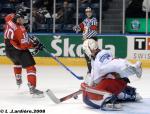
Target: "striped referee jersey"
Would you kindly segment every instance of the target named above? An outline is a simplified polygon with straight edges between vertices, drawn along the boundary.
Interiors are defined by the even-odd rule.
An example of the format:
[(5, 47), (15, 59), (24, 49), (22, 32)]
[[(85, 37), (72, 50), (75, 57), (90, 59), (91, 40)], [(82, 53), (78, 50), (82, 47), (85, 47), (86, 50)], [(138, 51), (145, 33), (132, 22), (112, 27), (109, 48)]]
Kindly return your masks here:
[(83, 35), (85, 39), (89, 38), (94, 37), (97, 35), (97, 19), (94, 17), (90, 17), (92, 18), (85, 18), (82, 23), (79, 24), (80, 27), (83, 32)]

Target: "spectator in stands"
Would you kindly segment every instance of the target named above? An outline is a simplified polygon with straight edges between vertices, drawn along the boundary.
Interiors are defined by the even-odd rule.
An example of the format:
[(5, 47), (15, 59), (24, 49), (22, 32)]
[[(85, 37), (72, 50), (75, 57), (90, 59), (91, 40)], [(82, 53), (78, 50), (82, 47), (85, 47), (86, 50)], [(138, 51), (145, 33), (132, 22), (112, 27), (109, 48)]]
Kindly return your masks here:
[(33, 5), (33, 31), (36, 31), (37, 25), (40, 24), (47, 24), (49, 27), (51, 23), (52, 25), (52, 18), (51, 14), (53, 13), (53, 0), (43, 0), (45, 1), (41, 0), (35, 0), (34, 4)]
[(41, 8), (46, 7), (46, 8), (51, 15), (53, 12), (53, 0), (36, 0), (34, 4), (33, 5), (34, 8)]
[(147, 9), (148, 12), (150, 12), (150, 0), (143, 0), (143, 1), (142, 9), (145, 13)]
[(145, 12), (142, 11), (142, 6), (143, 0), (132, 0), (132, 1), (128, 7), (127, 6), (126, 13), (126, 17), (130, 17), (130, 18), (134, 17), (132, 18), (140, 18), (141, 16), (141, 18), (145, 17)]
[(44, 14), (43, 13), (43, 9), (39, 8), (41, 9), (33, 8), (33, 13), (32, 11), (33, 19), (33, 31), (36, 31), (37, 25), (40, 24), (45, 24), (46, 23), (46, 19)]
[(61, 7), (57, 13), (56, 19), (56, 23), (61, 23), (62, 25), (61, 29), (62, 28), (63, 30), (64, 25), (72, 23), (72, 19), (71, 16), (72, 18), (75, 11), (73, 8), (68, 6), (69, 2), (68, 4), (68, 1), (64, 1), (62, 9)]
[(38, 13), (38, 9), (37, 8), (33, 8), (32, 15), (32, 20), (33, 24), (32, 27), (33, 31), (36, 31), (37, 25), (37, 24), (42, 23), (44, 23), (40, 21), (43, 21), (44, 18), (42, 14), (42, 17), (41, 14)]
[(64, 1), (63, 8), (64, 15), (63, 16), (63, 23), (66, 24), (71, 23), (72, 19), (70, 18), (72, 17), (74, 12), (73, 8), (69, 7), (68, 6), (68, 2), (66, 1)]

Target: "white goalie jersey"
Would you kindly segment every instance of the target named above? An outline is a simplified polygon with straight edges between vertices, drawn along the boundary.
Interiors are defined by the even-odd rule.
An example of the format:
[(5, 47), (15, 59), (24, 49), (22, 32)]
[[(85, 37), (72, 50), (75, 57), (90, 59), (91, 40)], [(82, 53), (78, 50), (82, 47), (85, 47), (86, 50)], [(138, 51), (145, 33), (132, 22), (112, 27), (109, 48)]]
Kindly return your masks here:
[[(112, 62), (113, 57), (110, 51), (106, 50), (101, 50), (96, 56), (95, 60), (92, 60), (91, 63), (92, 68), (91, 75), (93, 81), (97, 81), (95, 80), (100, 79), (101, 75), (102, 77), (104, 73), (105, 74), (104, 72), (108, 71), (106, 69), (103, 69), (104, 68), (105, 64), (106, 66), (108, 62), (109, 63), (111, 60)], [(102, 72), (102, 69), (104, 70)]]
[(110, 78), (114, 79), (115, 77), (112, 75), (110, 74), (114, 72), (119, 74), (121, 79), (122, 78), (129, 77), (130, 75), (134, 75), (136, 72), (136, 68), (138, 67), (137, 64), (132, 64), (125, 59), (117, 58), (119, 59), (114, 59), (110, 51), (105, 50), (101, 50), (96, 56), (94, 60), (92, 60), (91, 66), (92, 64), (92, 69), (91, 74), (88, 80), (88, 85), (92, 85), (93, 83), (97, 83), (101, 81), (102, 79), (106, 78)]

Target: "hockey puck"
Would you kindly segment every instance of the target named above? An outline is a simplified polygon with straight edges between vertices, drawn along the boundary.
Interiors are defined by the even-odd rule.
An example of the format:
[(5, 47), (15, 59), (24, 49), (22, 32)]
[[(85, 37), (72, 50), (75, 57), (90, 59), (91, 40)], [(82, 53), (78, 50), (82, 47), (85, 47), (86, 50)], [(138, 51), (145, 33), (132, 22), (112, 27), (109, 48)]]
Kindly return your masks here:
[(75, 96), (72, 98), (77, 99), (78, 99), (78, 96)]

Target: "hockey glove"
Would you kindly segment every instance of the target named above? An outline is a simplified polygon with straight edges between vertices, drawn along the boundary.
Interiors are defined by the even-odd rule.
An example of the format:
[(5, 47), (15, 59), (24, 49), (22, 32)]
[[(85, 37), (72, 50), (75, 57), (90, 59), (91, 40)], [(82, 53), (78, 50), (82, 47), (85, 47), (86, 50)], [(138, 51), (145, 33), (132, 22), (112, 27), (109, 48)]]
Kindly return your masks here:
[(35, 45), (33, 50), (32, 48), (30, 51), (33, 56), (37, 55), (41, 49), (42, 51), (44, 47), (43, 44), (39, 43), (40, 44)]
[(73, 30), (77, 32), (81, 31), (81, 29), (79, 25), (77, 25), (73, 27)]
[(36, 50), (43, 50), (44, 47), (42, 43), (41, 44), (40, 42), (36, 44), (35, 47)]
[(29, 36), (30, 41), (34, 44), (32, 45), (37, 45), (39, 42), (38, 38), (35, 36)]
[(30, 40), (33, 44), (35, 49), (42, 50), (44, 47), (42, 43), (40, 42), (36, 36), (29, 36)]

